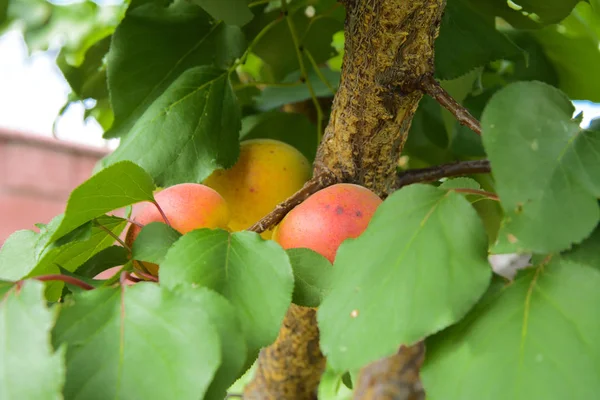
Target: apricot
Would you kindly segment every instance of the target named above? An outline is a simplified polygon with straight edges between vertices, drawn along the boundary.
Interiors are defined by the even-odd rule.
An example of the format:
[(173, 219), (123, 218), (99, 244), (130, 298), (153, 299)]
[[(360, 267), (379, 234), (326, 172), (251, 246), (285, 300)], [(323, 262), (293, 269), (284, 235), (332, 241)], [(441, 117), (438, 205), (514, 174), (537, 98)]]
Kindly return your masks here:
[[(184, 183), (165, 188), (154, 195), (155, 199), (165, 214), (172, 228), (184, 234), (195, 229), (204, 228), (227, 228), (230, 216), (227, 204), (221, 195), (211, 188), (201, 184), (189, 183)], [(165, 222), (157, 207), (153, 204), (146, 204), (135, 217), (134, 221), (144, 225), (154, 222)], [(138, 225), (131, 224), (125, 239), (126, 245), (131, 246), (141, 229)], [(158, 274), (158, 266), (144, 261), (144, 265), (153, 276)]]
[[(121, 268), (121, 266), (115, 266), (117, 267), (112, 267), (106, 270), (101, 272), (95, 276), (94, 277), (93, 279), (98, 280), (107, 280), (113, 277)], [(126, 279), (125, 282), (128, 285), (132, 285), (137, 283), (129, 279)]]
[[(226, 201), (231, 211), (231, 219), (228, 227), (233, 231), (245, 230), (273, 210), (275, 206), (286, 199), (300, 189), (311, 176), (311, 165), (304, 155), (292, 146), (276, 140), (268, 139), (254, 139), (242, 142), (238, 161), (232, 168), (225, 170), (217, 170), (205, 180), (204, 184), (214, 189), (221, 194)], [(262, 235), (266, 240), (271, 237), (272, 231), (267, 231)]]
[(337, 184), (316, 192), (295, 208), (284, 218), (275, 231), (273, 237), (284, 249), (295, 248), (308, 248), (322, 255), (333, 263), (338, 248), (345, 239), (358, 237), (365, 230), (377, 208), (383, 202), (376, 194), (361, 186), (352, 184)]

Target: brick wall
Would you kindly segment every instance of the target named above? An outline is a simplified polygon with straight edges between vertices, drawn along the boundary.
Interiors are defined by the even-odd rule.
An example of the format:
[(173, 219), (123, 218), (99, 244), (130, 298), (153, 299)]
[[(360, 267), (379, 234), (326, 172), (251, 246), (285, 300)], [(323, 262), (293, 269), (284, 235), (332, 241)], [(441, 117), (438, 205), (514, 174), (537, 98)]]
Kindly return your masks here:
[(89, 177), (97, 161), (109, 152), (106, 150), (78, 145), (44, 137), (30, 135), (0, 128), (0, 246), (12, 232), (22, 229), (36, 229), (34, 223), (47, 223), (55, 216), (63, 212), (70, 192)]

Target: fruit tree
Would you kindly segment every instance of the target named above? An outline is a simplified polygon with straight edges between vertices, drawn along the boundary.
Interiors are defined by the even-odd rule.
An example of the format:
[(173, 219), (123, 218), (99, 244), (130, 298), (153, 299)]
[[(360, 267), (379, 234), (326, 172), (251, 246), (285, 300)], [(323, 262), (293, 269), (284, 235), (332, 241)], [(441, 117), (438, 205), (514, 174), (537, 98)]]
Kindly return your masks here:
[[(14, 232), (0, 250), (0, 399), (278, 399), (594, 399), (600, 391), (600, 206), (600, 124), (575, 111), (579, 101), (600, 102), (600, 0), (133, 0), (100, 5), (90, 1), (0, 0), (0, 27), (19, 27), (31, 50), (60, 49), (55, 60), (72, 89), (69, 103), (82, 101), (109, 138), (119, 138), (119, 147), (98, 163), (93, 175), (72, 192), (62, 214), (35, 229)], [(489, 256), (515, 253), (529, 262), (513, 274), (500, 273)]]

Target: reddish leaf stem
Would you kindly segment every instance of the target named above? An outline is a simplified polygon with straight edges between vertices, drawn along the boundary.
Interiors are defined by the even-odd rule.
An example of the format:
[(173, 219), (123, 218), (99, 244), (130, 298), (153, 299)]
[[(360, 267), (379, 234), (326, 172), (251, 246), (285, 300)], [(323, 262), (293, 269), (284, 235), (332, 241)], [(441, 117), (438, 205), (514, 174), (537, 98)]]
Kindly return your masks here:
[(96, 289), (91, 285), (83, 281), (71, 276), (59, 274), (50, 274), (48, 275), (44, 275), (32, 277), (33, 279), (45, 282), (48, 281), (60, 281), (74, 285), (79, 287), (85, 290), (91, 290)]
[(420, 89), (436, 100), (441, 105), (453, 114), (459, 123), (467, 127), (479, 135), (481, 135), (481, 126), (479, 121), (474, 117), (470, 113), (465, 107), (460, 104), (430, 75), (427, 75), (420, 83)]
[(95, 219), (93, 220), (96, 225), (97, 226), (103, 230), (110, 236), (116, 240), (119, 244), (131, 253), (132, 249), (120, 238), (109, 229), (100, 223)]
[(459, 193), (471, 194), (483, 196), (495, 201), (500, 201), (499, 197), (496, 194), (489, 192), (481, 190), (473, 189), (461, 188), (457, 188), (459, 189), (450, 189), (452, 190)]
[(170, 227), (172, 227), (166, 215), (160, 206), (156, 201), (151, 202), (153, 203), (158, 210), (166, 224)]

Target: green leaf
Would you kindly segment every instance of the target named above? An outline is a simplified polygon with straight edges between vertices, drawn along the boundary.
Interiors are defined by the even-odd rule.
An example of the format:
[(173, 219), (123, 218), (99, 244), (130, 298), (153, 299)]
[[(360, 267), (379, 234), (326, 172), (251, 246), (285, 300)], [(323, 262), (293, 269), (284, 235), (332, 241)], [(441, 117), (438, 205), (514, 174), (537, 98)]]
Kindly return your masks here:
[(103, 271), (113, 267), (126, 264), (129, 260), (128, 251), (121, 246), (110, 246), (100, 251), (95, 254), (79, 267), (77, 269), (77, 274), (87, 277), (93, 277)]
[(519, 48), (502, 33), (495, 29), (495, 22), (493, 16), (485, 16), (475, 11), (469, 4), (468, 0), (448, 0), (442, 20), (439, 36), (435, 43), (435, 68), (436, 76), (441, 79), (452, 79), (461, 76), (479, 66), (484, 65), (494, 60), (516, 58), (521, 54)]
[(239, 154), (240, 110), (226, 73), (210, 67), (196, 67), (186, 71), (149, 107), (117, 149), (104, 160), (106, 165), (122, 160), (131, 160), (137, 163), (150, 173), (158, 185), (164, 187), (185, 182), (201, 182), (215, 170), (232, 167)]
[(475, 211), (464, 197), (454, 192), (447, 192), (429, 185), (417, 184), (405, 187), (388, 197), (378, 209), (365, 232), (357, 239), (345, 241), (339, 248), (334, 265), (333, 288), (325, 298), (318, 311), (318, 321), (321, 334), (321, 349), (336, 370), (354, 370), (382, 357), (394, 354), (400, 345), (409, 345), (460, 320), (478, 300), (488, 287), (491, 271), (487, 258), (487, 240), (483, 225)]
[(261, 138), (268, 138), (282, 141), (291, 145), (304, 154), (311, 163), (316, 156), (317, 140), (317, 128), (308, 119), (305, 115), (297, 113), (291, 113), (275, 111), (248, 116), (242, 120), (242, 128), (239, 139), (246, 140)]
[(410, 157), (416, 157), (430, 165), (441, 164), (452, 160), (450, 153), (447, 149), (448, 145), (448, 134), (442, 118), (441, 109), (438, 103), (430, 97), (423, 97), (412, 120), (410, 131), (403, 152)]
[(501, 0), (467, 0), (472, 6), (487, 14), (501, 17), (516, 28), (533, 29), (556, 23), (567, 17), (573, 8), (581, 0), (517, 0), (513, 1)]
[(179, 286), (176, 293), (186, 297), (205, 312), (221, 338), (220, 343), (222, 362), (204, 398), (208, 400), (221, 400), (225, 398), (227, 389), (232, 385), (241, 374), (246, 360), (247, 349), (242, 327), (235, 308), (221, 296), (214, 292), (205, 288), (192, 289), (188, 287), (183, 288)]
[(222, 20), (228, 24), (243, 26), (253, 18), (253, 15), (248, 8), (246, 0), (229, 0), (225, 1), (221, 0), (194, 0), (194, 2), (201, 6), (217, 20)]
[[(94, 255), (104, 249), (112, 245), (115, 241), (114, 237), (105, 230), (111, 231), (113, 235), (118, 236), (123, 230), (127, 223), (125, 220), (115, 217), (104, 216), (97, 219), (97, 223), (92, 229), (91, 235), (88, 239), (80, 241), (74, 241), (60, 246), (54, 243), (45, 248), (44, 252), (38, 256), (37, 262), (26, 276), (35, 276), (50, 273), (58, 266), (72, 272)], [(98, 224), (102, 225), (105, 229), (98, 226)]]
[(181, 400), (202, 398), (221, 363), (219, 336), (207, 313), (186, 297), (149, 283), (139, 283), (130, 287), (104, 288), (73, 295), (73, 301), (65, 305), (60, 314), (53, 333), (53, 340), (56, 346), (64, 344), (68, 345), (66, 356), (67, 376), (64, 392), (65, 399), (97, 400), (123, 398), (165, 399), (174, 397)]
[(123, 136), (128, 133), (135, 123), (145, 112), (183, 72), (193, 67), (204, 65), (215, 65), (219, 67), (227, 67), (245, 50), (245, 39), (239, 28), (219, 23), (215, 24), (211, 17), (198, 6), (184, 1), (170, 3), (149, 2), (129, 10), (126, 17), (115, 31), (108, 59), (108, 80), (115, 117), (114, 127), (104, 136), (109, 137)]
[[(256, 107), (263, 111), (272, 110), (287, 104), (303, 101), (311, 98), (311, 94), (306, 84), (300, 83), (300, 71), (294, 71), (285, 77), (282, 82), (290, 84), (292, 86), (282, 87), (271, 86), (265, 88), (256, 99)], [(313, 69), (309, 70), (307, 80), (310, 82), (317, 97), (329, 97), (333, 96), (330, 86), (336, 91), (341, 77), (339, 72), (333, 71), (323, 66), (320, 70), (329, 85), (329, 86), (321, 80)], [(296, 85), (292, 84), (299, 83)]]
[(56, 352), (50, 345), (50, 332), (55, 318), (54, 313), (47, 309), (43, 294), (44, 285), (40, 282), (26, 281), (18, 291), (15, 285), (10, 293), (3, 295), (0, 301), (0, 398), (8, 400), (62, 400), (61, 390), (64, 383), (64, 348)]
[[(322, 14), (320, 18), (312, 20), (304, 14), (305, 7), (298, 7), (290, 17), (298, 38), (302, 39), (302, 45), (305, 51), (310, 53), (318, 66), (337, 54), (331, 44), (333, 36), (336, 32), (343, 30), (343, 21)], [(284, 18), (281, 22), (277, 23), (260, 38), (252, 49), (255, 54), (268, 64), (276, 80), (280, 80), (289, 74), (299, 69), (298, 58), (289, 28)], [(278, 9), (267, 14), (259, 15), (245, 27), (246, 37), (255, 37), (269, 23), (279, 18), (282, 10)], [(310, 65), (309, 60), (305, 58), (305, 64)]]
[(521, 83), (512, 84), (501, 90), (492, 98), (482, 116), (483, 141), (496, 182), (496, 187), (506, 218), (499, 236), (499, 247), (507, 240), (520, 250), (547, 253), (567, 249), (571, 244), (580, 242), (592, 232), (600, 217), (600, 213), (596, 198), (599, 193), (595, 176), (598, 172), (600, 143), (597, 133), (582, 131), (576, 121), (570, 120), (575, 108), (567, 97), (557, 89), (539, 82)]
[(153, 191), (155, 187), (151, 177), (139, 166), (131, 162), (123, 161), (110, 166), (99, 172), (73, 190), (69, 198), (64, 216), (59, 226), (51, 237), (51, 241), (56, 240), (83, 224), (110, 211), (132, 204), (143, 201), (153, 201)]
[(294, 304), (306, 307), (318, 307), (326, 294), (330, 289), (333, 273), (333, 269), (331, 264), (326, 258), (315, 252), (309, 249), (301, 248), (287, 250), (293, 271), (295, 284), (292, 300)]
[(595, 66), (600, 64), (600, 15), (594, 13), (588, 4), (582, 2), (573, 10), (572, 14), (557, 27), (552, 26), (532, 33), (542, 46), (546, 54), (553, 64), (558, 74), (559, 88), (567, 93), (570, 98), (600, 102), (600, 77)]
[(457, 189), (467, 189), (482, 190), (481, 185), (475, 180), (471, 178), (461, 177), (457, 178), (448, 179), (442, 183), (438, 188), (446, 190)]
[(282, 321), (291, 302), (294, 281), (289, 258), (283, 249), (273, 241), (265, 241), (253, 232), (243, 231), (230, 234), (222, 230), (200, 229), (186, 234), (171, 247), (159, 269), (159, 278), (162, 286), (171, 287), (185, 283), (193, 283), (215, 290), (229, 300), (238, 311), (247, 337), (248, 348), (251, 355), (274, 341), (279, 331)]
[(20, 230), (10, 235), (6, 240), (0, 249), (0, 279), (5, 280), (16, 280), (20, 279), (29, 273), (34, 267), (36, 263), (35, 254), (35, 246), (38, 235), (34, 231), (28, 230)]
[(600, 389), (600, 383), (597, 378), (600, 373), (600, 323), (597, 307), (600, 301), (600, 270), (556, 258), (549, 265), (532, 268), (518, 275), (514, 282), (507, 284), (497, 281), (476, 308), (459, 324), (427, 340), (427, 356), (421, 374), (426, 391), (431, 398), (456, 399), (484, 398), (492, 400), (499, 399), (529, 400), (534, 398), (555, 399), (590, 399), (595, 397)]
[(600, 227), (597, 226), (594, 232), (585, 240), (581, 244), (573, 246), (573, 248), (562, 254), (562, 258), (580, 264), (600, 269), (600, 252), (597, 251), (600, 247)]
[(167, 252), (174, 242), (178, 240), (182, 235), (177, 231), (164, 223), (158, 222), (153, 222), (144, 226), (139, 233), (134, 242), (132, 248), (132, 258), (136, 260), (149, 262), (157, 264), (161, 264)]

